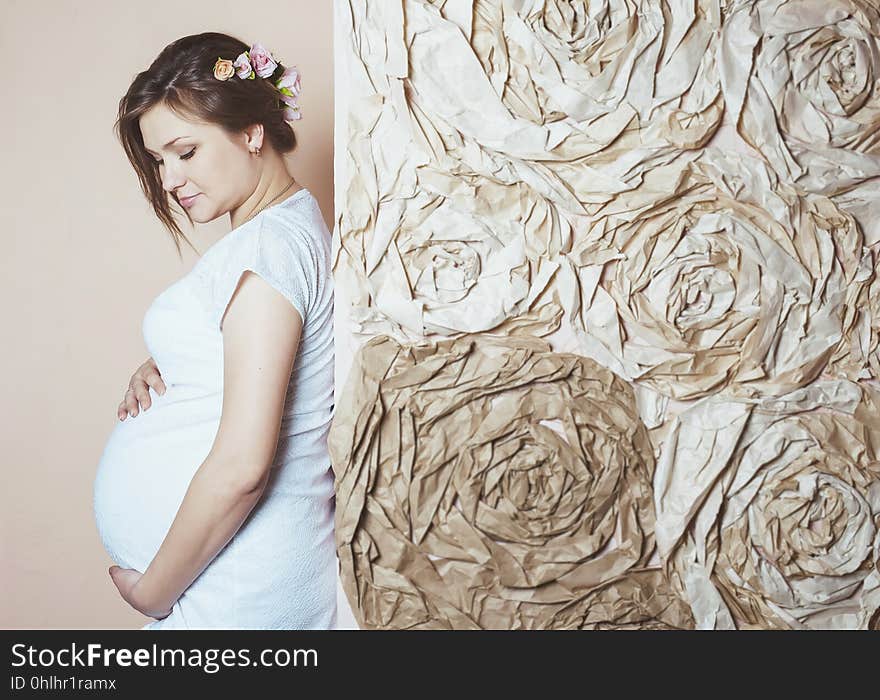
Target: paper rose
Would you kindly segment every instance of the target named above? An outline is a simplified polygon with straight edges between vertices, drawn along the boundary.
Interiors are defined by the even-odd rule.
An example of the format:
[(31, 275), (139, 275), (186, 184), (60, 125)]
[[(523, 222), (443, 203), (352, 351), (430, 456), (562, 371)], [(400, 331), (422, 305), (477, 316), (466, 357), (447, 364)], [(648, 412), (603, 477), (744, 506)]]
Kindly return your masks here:
[(297, 120), (301, 118), (300, 108), (298, 104), (298, 97), (301, 92), (301, 79), (298, 70), (294, 67), (288, 67), (274, 84), (281, 94), (281, 99), (285, 107), (285, 119), (290, 120)]
[(780, 185), (762, 163), (712, 151), (679, 171), (654, 171), (643, 189), (619, 200), (569, 258), (572, 266), (561, 275), (561, 285), (571, 288), (575, 277), (581, 286), (580, 309), (569, 303), (569, 317), (580, 335), (583, 352), (627, 378), (669, 397), (688, 401), (722, 391), (744, 396), (784, 393), (813, 381), (856, 330), (856, 311), (861, 292), (872, 277), (871, 260), (857, 223), (825, 197), (800, 195)]
[(218, 57), (213, 70), (213, 74), (216, 79), (225, 81), (235, 75), (235, 70), (233, 62), (229, 60), (220, 58)]
[(585, 598), (566, 605), (558, 611), (548, 620), (542, 629), (575, 629), (579, 630), (624, 629), (655, 630), (694, 629), (694, 620), (690, 607), (670, 586), (663, 571), (658, 568), (632, 570), (619, 578), (605, 584)]
[(723, 22), (721, 61), (737, 68), (725, 73), (724, 96), (743, 137), (757, 149), (783, 179), (806, 191), (829, 195), (846, 191), (865, 179), (880, 176), (880, 144), (876, 137), (880, 124), (880, 7), (868, 0), (831, 0), (805, 3), (782, 0), (736, 1)]
[(284, 117), (287, 120), (300, 120), (302, 116), (299, 106), (294, 103), (289, 103), (286, 99), (282, 98), (282, 100), (285, 104)]
[[(701, 0), (688, 6), (644, 0), (610, 0), (604, 3), (532, 0), (511, 3), (500, 0), (479, 0), (468, 13), (413, 0), (405, 2), (405, 23), (387, 30), (388, 55), (407, 63), (407, 99), (418, 119), (442, 136), (443, 150), (478, 173), (505, 178), (505, 183), (525, 182), (564, 210), (579, 214), (638, 185), (646, 169), (666, 162), (680, 149), (694, 149), (706, 143), (721, 123), (723, 103), (715, 55), (719, 18), (712, 2)], [(379, 86), (388, 78), (377, 74), (372, 80)]]
[[(515, 327), (542, 336), (557, 329), (563, 310), (551, 298), (550, 281), (559, 264), (540, 254), (555, 247), (552, 215), (547, 204), (523, 186), (509, 186), (476, 176), (467, 181), (427, 166), (415, 170), (420, 183), (419, 194), (409, 199), (381, 203), (375, 227), (365, 236), (344, 238), (343, 245), (363, 267), (363, 283), (369, 295), (351, 313), (359, 333), (387, 332), (402, 340), (416, 340), (429, 336), (482, 332), (505, 333)], [(363, 246), (369, 247), (364, 260)]]
[[(658, 505), (657, 542), (673, 583), (691, 603), (698, 628), (867, 629), (876, 623), (880, 607), (880, 392), (868, 386), (828, 384), (816, 405), (785, 413), (716, 400), (705, 401), (680, 416), (658, 462), (654, 493), (664, 494)], [(835, 396), (845, 397), (852, 390), (858, 397), (854, 412), (833, 406)]]
[(650, 484), (654, 456), (628, 384), (590, 360), (573, 354), (556, 354), (540, 339), (512, 338), (501, 341), (472, 335), (411, 348), (379, 335), (359, 349), (330, 432), (329, 447), (336, 478), (336, 537), (343, 586), (360, 625), (367, 628), (541, 628), (568, 604), (579, 602), (599, 587), (648, 562), (654, 550)]

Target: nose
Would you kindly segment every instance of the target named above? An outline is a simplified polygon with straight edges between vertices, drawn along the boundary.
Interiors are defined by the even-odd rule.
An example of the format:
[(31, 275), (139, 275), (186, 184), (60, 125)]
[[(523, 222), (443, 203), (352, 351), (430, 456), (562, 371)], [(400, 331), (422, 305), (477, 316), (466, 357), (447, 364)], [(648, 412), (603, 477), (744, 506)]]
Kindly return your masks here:
[(162, 185), (164, 190), (171, 193), (180, 188), (185, 184), (186, 180), (178, 165), (171, 165), (167, 164), (163, 164)]

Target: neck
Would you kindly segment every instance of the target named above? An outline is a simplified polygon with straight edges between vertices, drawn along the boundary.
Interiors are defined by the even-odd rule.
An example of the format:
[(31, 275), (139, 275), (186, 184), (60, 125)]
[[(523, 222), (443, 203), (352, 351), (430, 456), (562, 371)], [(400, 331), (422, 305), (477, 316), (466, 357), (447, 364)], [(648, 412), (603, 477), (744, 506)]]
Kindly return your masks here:
[(265, 168), (259, 182), (253, 192), (241, 205), (230, 211), (231, 227), (235, 229), (245, 223), (268, 206), (272, 206), (281, 202), (300, 188), (295, 182), (289, 189), (279, 196), (282, 191), (289, 186), (294, 179), (288, 172), (280, 158), (277, 163), (270, 167)]

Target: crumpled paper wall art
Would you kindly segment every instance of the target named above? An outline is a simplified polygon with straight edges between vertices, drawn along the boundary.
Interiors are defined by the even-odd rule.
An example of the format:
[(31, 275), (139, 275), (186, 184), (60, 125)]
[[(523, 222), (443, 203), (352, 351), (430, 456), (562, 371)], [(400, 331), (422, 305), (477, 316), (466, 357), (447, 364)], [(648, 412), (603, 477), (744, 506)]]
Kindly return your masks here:
[[(481, 331), (506, 332), (501, 323), (532, 313), (531, 331), (553, 333), (558, 315), (553, 297), (538, 298), (554, 268), (552, 257), (570, 245), (571, 229), (584, 227), (584, 217), (617, 194), (638, 187), (647, 169), (672, 161), (682, 148), (695, 148), (707, 140), (721, 122), (721, 86), (713, 51), (720, 19), (713, 3), (702, 0), (694, 8), (677, 1), (669, 24), (657, 3), (612, 0), (601, 12), (585, 3), (495, 2), (431, 2), (404, 0), (371, 6), (355, 1), (337, 3), (340, 34), (346, 38), (341, 72), (348, 77), (343, 191), (345, 204), (338, 219), (338, 248), (359, 278), (358, 296), (353, 301), (355, 331), (368, 335), (384, 332), (406, 340)], [(439, 298), (425, 267), (449, 268), (453, 261), (469, 271), (452, 285), (461, 292), (455, 304)], [(469, 288), (477, 265), (493, 278), (506, 302), (472, 316), (485, 300), (480, 284)], [(406, 259), (414, 226), (422, 239), (446, 240), (461, 228), (459, 247), (435, 244), (415, 261)], [(543, 263), (523, 257), (537, 248), (544, 227), (553, 232)], [(460, 203), (469, 187), (480, 191), (469, 196), (490, 210), (490, 221)], [(472, 239), (489, 224), (500, 231), (477, 244)], [(452, 191), (459, 193), (454, 215), (445, 206)], [(444, 210), (424, 223), (437, 206)]]
[(333, 239), (339, 396), (329, 448), (337, 481), (337, 544), (342, 585), (360, 625), (371, 628), (553, 629), (880, 628), (876, 409), (880, 383), (880, 7), (872, 0), (387, 0), (336, 0), (336, 217)]
[(680, 416), (662, 454), (654, 487), (663, 493), (658, 500), (657, 541), (702, 628), (765, 628), (867, 629), (880, 606), (880, 390), (852, 385), (858, 401), (853, 408), (850, 395), (826, 396), (815, 407), (802, 403), (798, 411), (782, 412), (717, 400), (701, 403)]
[[(572, 318), (583, 330), (583, 351), (628, 379), (645, 383), (660, 393), (678, 399), (702, 398), (726, 388), (737, 394), (786, 393), (815, 379), (844, 342), (861, 349), (851, 338), (857, 324), (858, 302), (873, 273), (873, 261), (856, 221), (823, 196), (804, 196), (782, 186), (761, 163), (710, 150), (678, 172), (654, 171), (650, 179), (675, 183), (675, 190), (660, 196), (649, 186), (620, 197), (614, 215), (596, 220), (595, 233), (583, 239), (584, 247), (571, 256), (579, 278), (593, 281), (594, 289), (583, 291), (576, 299), (591, 298), (590, 305)], [(850, 356), (856, 376), (868, 362), (868, 356)]]
[(648, 562), (654, 550), (651, 484), (654, 460), (647, 432), (638, 416), (632, 390), (611, 372), (581, 356), (555, 353), (540, 339), (509, 339), (500, 343), (468, 335), (426, 346), (403, 346), (388, 336), (377, 336), (361, 347), (341, 401), (349, 409), (335, 418), (330, 437), (332, 463), (345, 466), (337, 474), (337, 541), (345, 588), (363, 627), (533, 629), (570, 625), (573, 605), (592, 624), (639, 612), (627, 596), (636, 583), (617, 581), (617, 588), (591, 598), (587, 595)]
[(626, 575), (604, 584), (592, 594), (563, 607), (549, 620), (543, 629), (592, 630), (612, 629), (616, 630), (637, 629), (666, 630), (694, 628), (693, 615), (688, 605), (670, 585), (664, 572), (656, 568), (630, 570)]
[(542, 255), (559, 238), (546, 204), (529, 198), (522, 187), (501, 184), (475, 176), (466, 181), (451, 178), (448, 174), (426, 167), (418, 169), (423, 191), (400, 206), (393, 238), (365, 280), (376, 309), (361, 310), (352, 316), (363, 334), (391, 327), (394, 335), (414, 342), (429, 334), (446, 336), (485, 331), (508, 332), (514, 325), (540, 336), (557, 330), (563, 311), (549, 284), (559, 264)]
[(871, 244), (880, 240), (876, 177), (880, 176), (880, 91), (880, 6), (870, 0), (741, 0), (732, 3), (722, 30), (720, 58), (725, 99), (743, 136), (783, 178), (806, 191), (834, 195), (867, 184), (842, 201), (851, 203), (862, 224), (868, 228)]

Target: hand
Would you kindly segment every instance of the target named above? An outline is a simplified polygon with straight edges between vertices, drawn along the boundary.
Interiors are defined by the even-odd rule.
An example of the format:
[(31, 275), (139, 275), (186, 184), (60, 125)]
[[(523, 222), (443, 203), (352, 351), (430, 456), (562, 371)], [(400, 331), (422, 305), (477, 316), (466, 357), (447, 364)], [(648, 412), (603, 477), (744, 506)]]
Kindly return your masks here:
[(139, 411), (139, 401), (144, 410), (148, 409), (151, 404), (149, 392), (151, 386), (158, 394), (164, 395), (166, 388), (155, 361), (150, 356), (135, 372), (131, 378), (125, 395), (117, 410), (117, 414), (120, 421), (125, 420), (130, 413), (132, 417), (137, 416)]
[(144, 600), (137, 586), (143, 574), (133, 569), (124, 569), (118, 566), (111, 566), (108, 573), (122, 596), (131, 606), (143, 614), (156, 619), (162, 619), (170, 615), (173, 606), (166, 608), (151, 601)]

